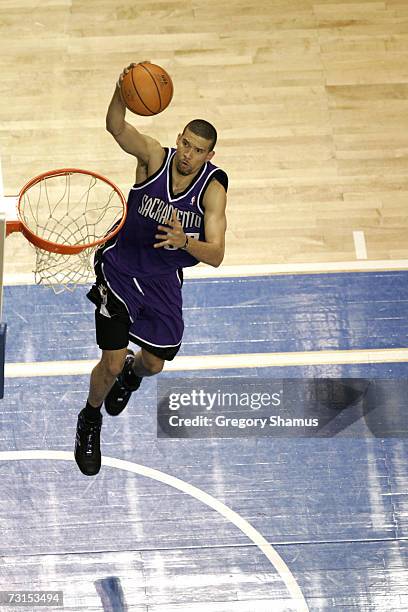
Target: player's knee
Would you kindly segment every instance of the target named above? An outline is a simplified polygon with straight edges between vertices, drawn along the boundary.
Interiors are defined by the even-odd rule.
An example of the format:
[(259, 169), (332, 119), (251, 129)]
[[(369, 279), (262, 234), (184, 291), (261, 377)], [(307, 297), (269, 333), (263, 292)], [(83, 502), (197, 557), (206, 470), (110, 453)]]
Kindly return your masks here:
[(164, 362), (159, 362), (161, 363), (157, 363), (151, 366), (150, 371), (151, 374), (153, 375), (158, 374), (162, 371), (164, 366)]
[(164, 365), (164, 360), (161, 359), (151, 354), (146, 351), (143, 351), (142, 354), (143, 365), (146, 371), (148, 376), (153, 375), (160, 373), (163, 369)]
[(149, 363), (145, 365), (146, 370), (148, 371), (148, 375), (155, 375), (159, 373), (163, 370), (164, 362), (165, 361), (161, 361), (159, 362)]
[(102, 364), (104, 368), (106, 375), (110, 377), (116, 378), (121, 372), (123, 368), (126, 356), (126, 352), (122, 354), (115, 354), (117, 353), (110, 354), (110, 352), (104, 354), (102, 358)]
[(120, 374), (123, 368), (124, 362), (113, 362), (106, 365), (106, 370), (108, 375), (115, 378)]

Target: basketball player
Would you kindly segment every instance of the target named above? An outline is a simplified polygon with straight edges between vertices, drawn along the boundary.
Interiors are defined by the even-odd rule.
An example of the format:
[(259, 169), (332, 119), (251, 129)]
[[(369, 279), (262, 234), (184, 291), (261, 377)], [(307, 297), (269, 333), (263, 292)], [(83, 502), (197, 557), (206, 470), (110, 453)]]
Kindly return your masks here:
[[(75, 458), (81, 472), (88, 476), (98, 474), (101, 465), (100, 434), (102, 422), (101, 408), (103, 403), (109, 415), (118, 415), (124, 409), (133, 391), (137, 390), (143, 377), (152, 376), (162, 371), (165, 360), (173, 360), (180, 348), (183, 334), (182, 299), (183, 268), (202, 262), (218, 267), (224, 258), (226, 219), (225, 214), (228, 179), (225, 172), (211, 164), (218, 132), (205, 120), (192, 120), (177, 137), (176, 148), (163, 148), (157, 140), (142, 134), (125, 120), (126, 108), (120, 93), (120, 83), (133, 64), (121, 74), (107, 112), (107, 129), (125, 152), (137, 158), (136, 182), (129, 194), (127, 219), (119, 234), (101, 248), (95, 255), (96, 282), (87, 296), (96, 306), (95, 318), (97, 343), (102, 351), (101, 359), (92, 372), (87, 405), (78, 415), (75, 451)], [(136, 354), (127, 348), (130, 340), (141, 348)]]

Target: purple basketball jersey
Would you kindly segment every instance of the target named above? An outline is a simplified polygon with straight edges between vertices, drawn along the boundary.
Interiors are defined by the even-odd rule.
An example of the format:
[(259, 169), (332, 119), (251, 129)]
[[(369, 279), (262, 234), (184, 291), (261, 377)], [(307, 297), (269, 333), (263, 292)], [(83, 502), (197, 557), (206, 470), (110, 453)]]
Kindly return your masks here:
[(205, 240), (203, 198), (206, 188), (213, 178), (218, 178), (227, 189), (227, 178), (224, 172), (210, 162), (206, 162), (189, 187), (182, 193), (173, 195), (171, 184), (171, 168), (176, 149), (165, 149), (166, 155), (162, 166), (156, 173), (141, 184), (135, 184), (130, 191), (128, 199), (128, 212), (125, 224), (119, 233), (116, 242), (104, 251), (104, 260), (119, 271), (132, 277), (145, 278), (170, 273), (180, 268), (196, 265), (199, 261), (184, 250), (171, 247), (152, 248), (158, 240), (154, 237), (158, 233), (157, 226), (170, 219), (174, 209), (186, 235), (201, 240)]

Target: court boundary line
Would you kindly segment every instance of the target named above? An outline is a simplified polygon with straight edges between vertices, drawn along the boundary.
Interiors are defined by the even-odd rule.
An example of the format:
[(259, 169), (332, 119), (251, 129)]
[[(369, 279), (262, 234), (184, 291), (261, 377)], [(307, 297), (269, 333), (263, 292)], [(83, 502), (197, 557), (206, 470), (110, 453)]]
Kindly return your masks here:
[[(257, 276), (318, 274), (364, 272), (403, 271), (408, 270), (408, 260), (401, 260), (361, 260), (337, 262), (307, 263), (269, 264), (257, 264), (227, 265), (216, 268), (209, 266), (197, 266), (184, 269), (184, 279), (221, 279), (238, 278)], [(4, 273), (4, 286), (29, 285), (36, 285), (33, 271), (29, 273)], [(86, 283), (79, 283), (79, 285), (87, 285), (93, 281)]]
[[(225, 504), (201, 489), (165, 472), (136, 463), (107, 456), (103, 456), (102, 465), (137, 474), (157, 481), (172, 487), (196, 499), (214, 510), (233, 524), (250, 540), (254, 543), (275, 569), (284, 583), (291, 597), (292, 602), (298, 612), (309, 612), (309, 607), (295, 578), (287, 565), (274, 548), (251, 524)], [(74, 461), (73, 453), (65, 451), (39, 450), (24, 450), (20, 451), (6, 451), (0, 452), (0, 461), (27, 460), (49, 460)]]
[(364, 231), (358, 230), (353, 231), (353, 238), (356, 256), (357, 260), (367, 260), (368, 258), (367, 252), (367, 248)]
[[(408, 362), (408, 348), (386, 349), (336, 350), (299, 352), (263, 353), (248, 353), (217, 355), (180, 355), (173, 361), (165, 363), (164, 372), (182, 372), (198, 370), (251, 369), (273, 367), (305, 366), (392, 363)], [(91, 371), (99, 361), (95, 360), (73, 360), (53, 361), (19, 362), (5, 364), (5, 378), (19, 378), (65, 376), (89, 375)]]

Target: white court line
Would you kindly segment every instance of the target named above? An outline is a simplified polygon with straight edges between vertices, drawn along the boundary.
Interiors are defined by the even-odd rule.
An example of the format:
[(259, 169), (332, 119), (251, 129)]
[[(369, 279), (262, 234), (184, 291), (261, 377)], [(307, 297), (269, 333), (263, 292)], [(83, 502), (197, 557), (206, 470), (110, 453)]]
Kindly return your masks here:
[[(197, 370), (244, 369), (270, 367), (326, 365), (367, 364), (372, 363), (396, 363), (408, 361), (408, 349), (381, 349), (316, 351), (276, 353), (249, 353), (218, 355), (186, 356), (179, 356), (172, 362), (166, 362), (164, 371), (183, 372)], [(88, 375), (96, 364), (98, 360), (69, 360), (67, 361), (49, 361), (10, 363), (5, 363), (5, 378), (24, 378), (35, 377)]]
[[(135, 463), (110, 457), (103, 457), (102, 464), (111, 467), (147, 477), (168, 485), (196, 499), (216, 511), (237, 527), (248, 539), (252, 541), (271, 563), (283, 581), (291, 597), (294, 609), (298, 612), (310, 612), (302, 592), (289, 568), (277, 552), (261, 534), (249, 523), (237, 513), (215, 498), (202, 490), (180, 479), (158, 470)], [(47, 459), (51, 460), (74, 461), (73, 453), (63, 451), (39, 450), (27, 450), (25, 451), (10, 451), (0, 452), (0, 461), (29, 460)], [(273, 610), (273, 599), (270, 606)]]
[[(301, 274), (312, 274), (383, 271), (399, 271), (408, 270), (408, 260), (353, 260), (355, 261), (311, 263), (271, 264), (222, 266), (215, 268), (208, 266), (197, 266), (184, 269), (184, 277), (188, 279), (223, 278), (259, 276)], [(35, 284), (34, 273), (6, 273), (4, 277), (4, 284), (9, 286), (20, 285), (30, 285)]]
[(368, 257), (364, 232), (362, 231), (353, 231), (353, 237), (355, 250), (356, 254), (356, 258), (359, 260), (367, 260)]

